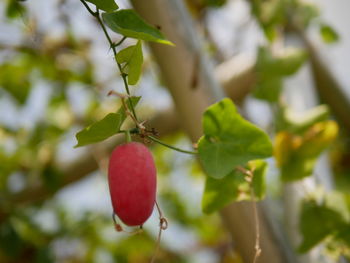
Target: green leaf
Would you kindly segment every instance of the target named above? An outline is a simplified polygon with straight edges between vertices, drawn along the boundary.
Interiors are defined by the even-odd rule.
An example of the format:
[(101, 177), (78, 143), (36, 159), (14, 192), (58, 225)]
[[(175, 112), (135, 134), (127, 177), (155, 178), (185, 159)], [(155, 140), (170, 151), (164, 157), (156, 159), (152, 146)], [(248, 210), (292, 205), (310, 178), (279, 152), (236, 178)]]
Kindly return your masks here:
[(138, 41), (136, 45), (130, 46), (120, 51), (116, 56), (116, 58), (117, 62), (121, 64), (126, 63), (127, 68), (128, 72), (127, 71), (128, 77), (128, 84), (131, 85), (135, 85), (138, 81), (141, 75), (142, 66), (143, 60), (141, 41)]
[(263, 28), (262, 28), (265, 35), (265, 36), (270, 43), (272, 43), (276, 38), (278, 34), (276, 33), (278, 32), (276, 27), (273, 25), (269, 25), (267, 26), (263, 26)]
[(200, 139), (198, 145), (199, 158), (206, 173), (213, 178), (222, 178), (230, 173), (239, 165), (244, 166), (247, 162), (251, 160), (270, 157), (272, 153), (272, 146), (268, 136), (260, 129), (240, 116), (231, 100), (227, 98), (209, 107), (205, 112), (203, 118), (203, 125), (204, 135)]
[[(265, 179), (268, 166), (266, 162), (263, 160), (254, 160), (249, 162), (248, 163), (248, 169), (252, 171), (254, 176), (253, 175), (253, 179), (252, 184), (256, 200), (260, 200), (264, 198), (265, 197), (266, 185)], [(250, 199), (252, 198), (251, 196)]]
[[(209, 177), (207, 177), (206, 181), (205, 188), (202, 200), (202, 208), (203, 212), (207, 213), (211, 213), (219, 210), (233, 201), (252, 200), (250, 185), (245, 178), (247, 176), (238, 170), (234, 170), (228, 175), (221, 179), (217, 179)], [(260, 200), (264, 197), (265, 193), (265, 176), (267, 168), (267, 163), (262, 160), (255, 160), (248, 163), (245, 169), (252, 170), (254, 175), (252, 184), (254, 192), (255, 200)]]
[(324, 42), (329, 44), (337, 42), (339, 40), (339, 36), (337, 32), (331, 27), (329, 25), (323, 24), (320, 27), (320, 33), (322, 38)]
[(350, 198), (349, 194), (344, 194), (346, 193), (335, 190), (330, 191), (332, 192), (327, 192), (325, 196), (324, 195), (325, 202), (327, 206), (328, 207), (338, 212), (344, 219), (344, 220), (349, 221), (350, 217), (350, 213), (349, 206), (347, 198)]
[(303, 112), (296, 112), (286, 107), (282, 107), (278, 109), (277, 117), (276, 126), (277, 131), (282, 131), (282, 130), (290, 132), (296, 134), (302, 134), (312, 126), (318, 122), (326, 121), (329, 117), (329, 109), (327, 105), (320, 105)]
[[(127, 117), (127, 115), (123, 106), (122, 105), (116, 113), (110, 113), (101, 120), (85, 128), (77, 133), (76, 136), (78, 143), (74, 147), (78, 147), (102, 141), (120, 132), (120, 128)], [(141, 97), (130, 97), (126, 102), (129, 109), (131, 109), (131, 104), (134, 108), (139, 101)]]
[(293, 48), (287, 48), (283, 50), (283, 52), (277, 55), (273, 54), (268, 48), (264, 47), (260, 47), (258, 51), (257, 65), (256, 69), (258, 77), (257, 81), (256, 86), (253, 93), (256, 98), (268, 101), (269, 103), (278, 101), (283, 85), (283, 77), (291, 75), (297, 72), (297, 71), (303, 64), (306, 60), (307, 54), (304, 50)]
[(101, 120), (82, 130), (77, 133), (76, 136), (78, 143), (74, 147), (78, 147), (102, 141), (118, 133), (120, 129), (122, 122), (122, 115), (117, 113), (110, 113)]
[(106, 13), (102, 14), (103, 19), (107, 26), (112, 30), (127, 37), (135, 38), (140, 40), (151, 41), (160, 43), (164, 44), (173, 45), (170, 41), (166, 40), (160, 31), (146, 23), (134, 10), (126, 9), (118, 11), (111, 13)]
[[(345, 223), (343, 219), (339, 213), (329, 208), (324, 205), (319, 205), (313, 200), (303, 202), (302, 206), (300, 218), (300, 230), (303, 237), (303, 240), (298, 250), (302, 253), (305, 253), (323, 240), (328, 236), (332, 234), (337, 232), (337, 230), (343, 227)], [(322, 222), (322, 225), (317, 224), (317, 222)]]
[(87, 1), (94, 4), (98, 8), (102, 10), (107, 12), (111, 12), (117, 9), (118, 9), (118, 5), (113, 1), (115, 0), (85, 0)]
[(264, 47), (260, 47), (258, 51), (257, 66), (257, 72), (264, 75), (277, 76), (288, 76), (294, 74), (300, 68), (307, 58), (307, 54), (304, 50), (295, 48), (287, 48), (283, 50), (284, 51), (277, 55), (272, 54), (268, 48)]
[(24, 5), (17, 0), (8, 0), (6, 8), (5, 13), (8, 18), (12, 18), (12, 19), (24, 16), (27, 10), (26, 9)]
[(270, 76), (262, 75), (258, 80), (253, 92), (254, 97), (258, 99), (265, 100), (271, 103), (273, 102), (277, 102), (280, 96), (280, 94), (282, 90), (282, 77)]
[(307, 58), (307, 54), (304, 50), (295, 48), (286, 48), (283, 53), (279, 54), (281, 55), (276, 56), (276, 60), (275, 65), (277, 72), (284, 76), (287, 76), (295, 74), (300, 68), (303, 65)]
[(315, 124), (301, 135), (297, 135), (283, 131), (278, 133), (275, 138), (275, 146), (274, 153), (277, 164), (280, 169), (282, 180), (286, 182), (298, 180), (308, 176), (312, 175), (315, 164), (320, 155), (335, 139), (338, 133), (338, 127), (335, 121), (324, 121)]
[(335, 239), (340, 241), (344, 243), (349, 250), (350, 246), (350, 226), (348, 223), (341, 228), (339, 230), (336, 234), (335, 237)]
[(210, 177), (206, 178), (205, 188), (202, 199), (202, 209), (204, 213), (212, 213), (224, 207), (233, 201), (238, 199), (239, 195), (239, 186), (245, 183), (243, 174), (235, 171), (233, 171), (228, 175), (221, 179), (217, 179)]

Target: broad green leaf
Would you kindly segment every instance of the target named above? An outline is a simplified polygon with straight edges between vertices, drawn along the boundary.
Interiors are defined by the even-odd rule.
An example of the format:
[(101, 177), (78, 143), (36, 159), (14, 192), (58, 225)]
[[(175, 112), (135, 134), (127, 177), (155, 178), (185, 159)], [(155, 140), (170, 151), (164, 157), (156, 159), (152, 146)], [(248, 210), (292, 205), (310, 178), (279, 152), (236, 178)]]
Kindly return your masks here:
[(138, 81), (140, 77), (142, 68), (143, 58), (142, 50), (141, 41), (138, 41), (136, 45), (130, 46), (122, 50), (116, 55), (116, 59), (118, 63), (122, 64), (126, 63), (127, 68), (128, 80), (128, 84), (131, 85), (135, 85)]
[(111, 12), (117, 9), (118, 9), (118, 5), (113, 1), (115, 0), (85, 0), (87, 1), (94, 4), (98, 8), (102, 10), (107, 12)]
[(102, 141), (118, 133), (120, 129), (122, 122), (122, 115), (118, 113), (110, 113), (101, 120), (82, 130), (77, 133), (76, 136), (78, 142), (74, 148)]
[[(220, 209), (234, 201), (252, 200), (250, 185), (246, 179), (245, 180), (246, 175), (236, 169), (228, 175), (221, 179), (217, 179), (209, 177), (207, 177), (206, 181), (205, 188), (202, 200), (202, 208), (203, 212), (207, 213), (211, 213)], [(260, 200), (264, 197), (265, 193), (265, 177), (267, 166), (267, 162), (260, 160), (253, 160), (255, 161), (250, 161), (246, 167), (246, 169), (253, 170), (253, 180), (252, 185), (253, 187), (255, 200)]]
[(121, 10), (111, 13), (104, 13), (102, 16), (104, 21), (108, 27), (114, 31), (127, 37), (135, 38), (140, 40), (151, 41), (160, 43), (164, 44), (173, 45), (170, 41), (166, 40), (160, 31), (146, 23), (134, 10), (126, 9)]
[(232, 172), (239, 165), (244, 166), (247, 162), (251, 160), (270, 157), (272, 153), (272, 148), (271, 143), (267, 135), (260, 129), (240, 116), (231, 100), (227, 98), (209, 107), (205, 112), (203, 116), (203, 125), (204, 135), (199, 139), (198, 148), (199, 158), (206, 173), (213, 178), (222, 178)]
[(295, 48), (287, 48), (282, 52), (284, 53), (279, 54), (276, 58), (275, 66), (278, 73), (285, 76), (294, 75), (292, 74), (296, 73), (306, 60), (307, 58), (307, 54), (304, 50)]
[(202, 209), (204, 213), (211, 213), (216, 211), (226, 206), (239, 197), (239, 187), (241, 184), (245, 185), (244, 174), (234, 171), (228, 175), (221, 179), (217, 179), (210, 177), (206, 178), (205, 188), (202, 199)]
[(278, 76), (278, 77), (274, 76), (262, 75), (258, 80), (253, 92), (254, 97), (259, 98), (257, 99), (265, 100), (269, 102), (277, 102), (280, 96), (280, 94), (282, 90), (282, 78)]
[(292, 181), (301, 179), (308, 176), (312, 175), (313, 170), (316, 162), (321, 153), (334, 141), (338, 133), (338, 125), (333, 121), (324, 121), (315, 124), (301, 135), (298, 135), (283, 131), (277, 134), (275, 140), (274, 155), (281, 172), (282, 181)]
[(296, 112), (291, 109), (286, 107), (282, 107), (278, 109), (278, 112), (276, 124), (276, 131), (287, 131), (296, 134), (301, 135), (313, 125), (319, 122), (326, 121), (329, 117), (329, 110), (328, 106), (324, 105), (320, 105), (318, 106), (303, 112)]
[(295, 73), (302, 65), (306, 60), (307, 56), (306, 52), (300, 49), (291, 48), (287, 48), (281, 53), (277, 55), (273, 54), (268, 48), (264, 47), (260, 47), (258, 52), (257, 65), (256, 67), (257, 75), (258, 76), (256, 86), (253, 93), (256, 98), (268, 101), (269, 102), (275, 102), (279, 99), (283, 84), (282, 83), (283, 77), (291, 75)]
[[(299, 225), (303, 240), (299, 247), (299, 251), (302, 253), (305, 253), (323, 240), (328, 236), (336, 233), (339, 229), (343, 227), (345, 223), (343, 219), (339, 213), (332, 209), (331, 209), (324, 205), (318, 205), (315, 201), (311, 200), (312, 201), (305, 201), (302, 206), (300, 217), (300, 225)], [(318, 222), (323, 223), (321, 225), (316, 222)]]
[[(110, 113), (101, 120), (78, 132), (76, 136), (78, 142), (74, 148), (102, 141), (116, 134), (120, 131), (120, 128), (125, 120), (127, 116), (125, 110), (122, 105), (116, 113)], [(126, 101), (128, 108), (131, 109), (131, 105), (136, 106), (141, 97), (132, 97)]]
[(342, 242), (348, 250), (350, 247), (350, 225), (349, 223), (343, 226), (343, 227), (338, 229), (338, 231), (335, 236), (335, 239)]
[(260, 47), (258, 51), (257, 66), (257, 72), (262, 74), (272, 76), (288, 76), (294, 74), (302, 65), (306, 60), (307, 54), (304, 50), (300, 49), (292, 48), (288, 48), (284, 49), (282, 53), (276, 54), (272, 54), (268, 48), (264, 47)]
[(332, 43), (337, 42), (339, 40), (339, 36), (337, 32), (331, 27), (329, 25), (323, 24), (320, 27), (320, 33), (322, 38), (324, 42), (329, 44)]

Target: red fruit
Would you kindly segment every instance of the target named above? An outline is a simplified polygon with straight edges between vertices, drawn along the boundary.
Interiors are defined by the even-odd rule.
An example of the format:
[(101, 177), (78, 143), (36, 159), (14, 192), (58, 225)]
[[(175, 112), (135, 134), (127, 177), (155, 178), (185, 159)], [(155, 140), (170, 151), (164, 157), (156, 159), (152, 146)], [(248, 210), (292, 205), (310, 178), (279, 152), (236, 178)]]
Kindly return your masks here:
[(136, 142), (126, 143), (115, 148), (110, 158), (108, 176), (110, 193), (113, 207), (115, 213), (126, 225), (133, 226), (142, 225), (150, 216), (153, 210), (156, 198), (156, 167), (151, 153), (145, 145)]

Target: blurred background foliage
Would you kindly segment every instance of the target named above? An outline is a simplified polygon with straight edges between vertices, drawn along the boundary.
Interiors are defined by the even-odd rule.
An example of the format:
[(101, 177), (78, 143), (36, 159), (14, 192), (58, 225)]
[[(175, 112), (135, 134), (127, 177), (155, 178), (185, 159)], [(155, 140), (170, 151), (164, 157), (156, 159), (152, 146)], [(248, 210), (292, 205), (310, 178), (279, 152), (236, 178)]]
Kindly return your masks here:
[[(149, 262), (155, 249), (158, 227), (157, 213), (148, 221), (142, 235), (132, 235), (115, 232), (113, 224), (106, 175), (107, 151), (99, 145), (90, 146), (85, 149), (73, 149), (76, 132), (121, 106), (119, 100), (105, 96), (110, 89), (121, 90), (122, 81), (115, 68), (112, 57), (101, 31), (79, 2), (72, 0), (40, 1), (25, 1), (7, 0), (0, 2), (1, 21), (0, 46), (0, 262)], [(285, 104), (280, 102), (285, 85), (284, 79), (296, 73), (309, 58), (309, 51), (292, 47), (276, 53), (274, 48), (280, 35), (297, 25), (299, 30), (312, 25), (326, 43), (335, 43), (342, 37), (319, 16), (320, 10), (311, 3), (293, 0), (241, 1), (235, 7), (234, 0), (187, 0), (186, 4), (206, 40), (207, 50), (217, 64), (249, 48), (256, 54), (256, 83), (249, 100), (261, 100), (267, 102), (270, 118), (262, 127), (275, 135), (275, 155), (277, 166), (281, 168), (282, 180), (289, 181), (310, 176), (321, 152), (330, 145), (329, 155), (335, 190), (326, 195), (321, 187), (309, 193), (302, 206), (301, 232), (304, 238), (299, 250), (305, 252), (325, 238), (327, 250), (335, 256), (349, 256), (349, 221), (350, 197), (349, 193), (350, 153), (349, 131), (340, 125), (339, 137), (336, 122), (328, 120), (333, 111), (324, 106), (296, 116)], [(170, 226), (164, 234), (158, 258), (158, 262), (243, 262), (232, 249), (232, 241), (217, 214), (205, 215), (201, 212), (201, 197), (205, 180), (200, 168), (194, 159), (154, 144), (152, 148), (156, 161), (159, 181), (158, 200)], [(153, 113), (164, 109), (171, 104), (170, 96), (162, 86), (162, 82), (146, 46), (142, 82), (134, 92), (144, 97), (137, 110), (146, 118)], [(251, 10), (239, 27), (234, 25), (237, 21), (231, 21), (232, 27), (219, 27), (214, 20), (221, 14), (228, 16), (232, 7)], [(277, 168), (270, 170), (267, 188), (268, 195), (280, 206), (281, 192)], [(245, 26), (255, 25), (253, 33), (265, 41), (254, 45), (244, 44), (252, 40), (249, 36), (237, 43)], [(177, 132), (163, 139), (170, 144), (189, 147), (189, 142), (182, 133)], [(219, 37), (225, 35), (236, 34), (229, 48), (221, 45)], [(320, 213), (328, 228), (319, 234)], [(86, 152), (92, 153), (95, 158), (86, 162)], [(118, 5), (125, 8), (131, 4), (121, 0)], [(98, 163), (98, 170), (90, 168), (91, 162)], [(213, 28), (219, 32), (213, 35)]]

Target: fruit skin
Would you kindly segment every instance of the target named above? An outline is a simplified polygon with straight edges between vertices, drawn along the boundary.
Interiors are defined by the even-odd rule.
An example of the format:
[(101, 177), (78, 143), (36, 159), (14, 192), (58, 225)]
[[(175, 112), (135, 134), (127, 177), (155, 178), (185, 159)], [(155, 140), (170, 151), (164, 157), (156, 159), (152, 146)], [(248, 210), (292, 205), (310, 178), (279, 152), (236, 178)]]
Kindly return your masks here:
[(108, 177), (110, 193), (114, 212), (126, 225), (133, 226), (142, 225), (150, 216), (153, 210), (156, 198), (156, 167), (151, 153), (145, 145), (137, 142), (131, 142), (116, 147), (111, 155), (109, 163)]

